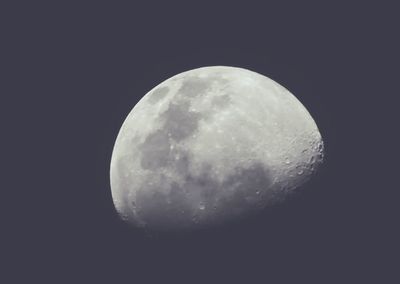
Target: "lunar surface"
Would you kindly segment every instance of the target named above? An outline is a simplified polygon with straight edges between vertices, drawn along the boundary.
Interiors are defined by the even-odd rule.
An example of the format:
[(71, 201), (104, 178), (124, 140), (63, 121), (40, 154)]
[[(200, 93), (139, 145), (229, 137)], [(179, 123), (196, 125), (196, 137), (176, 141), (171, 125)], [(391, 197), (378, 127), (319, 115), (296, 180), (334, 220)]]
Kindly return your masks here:
[(153, 230), (174, 230), (204, 228), (243, 218), (282, 201), (310, 178), (323, 161), (323, 142), (316, 124), (304, 106), (286, 89), (274, 81), (262, 75), (242, 68), (217, 66), (199, 68), (178, 74), (163, 82), (147, 93), (130, 112), (120, 130), (113, 149), (110, 172), (112, 195), (115, 207), (121, 218), (133, 225)]

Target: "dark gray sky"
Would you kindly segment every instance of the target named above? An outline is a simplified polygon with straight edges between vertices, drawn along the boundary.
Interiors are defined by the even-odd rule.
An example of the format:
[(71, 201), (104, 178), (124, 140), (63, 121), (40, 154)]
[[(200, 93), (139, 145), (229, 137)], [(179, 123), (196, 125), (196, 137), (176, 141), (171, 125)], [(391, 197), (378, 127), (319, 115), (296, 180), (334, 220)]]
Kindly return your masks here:
[[(395, 266), (397, 211), (392, 196), (395, 186), (388, 185), (388, 178), (396, 167), (389, 163), (392, 154), (389, 136), (398, 131), (387, 122), (397, 120), (390, 101), (398, 92), (393, 83), (397, 81), (398, 45), (396, 8), (382, 5), (322, 3), (307, 4), (303, 2), (248, 4), (189, 3), (177, 5), (168, 2), (140, 5), (135, 2), (121, 4), (96, 2), (89, 4), (20, 4), (4, 8), (3, 70), (7, 101), (11, 107), (4, 111), (8, 134), (5, 164), (12, 174), (6, 178), (5, 191), (10, 188), (16, 197), (6, 200), (7, 233), (5, 237), (8, 278), (19, 283), (33, 282), (52, 283), (149, 283), (144, 281), (180, 283), (206, 282), (235, 283), (323, 283), (390, 283), (394, 276), (390, 271)], [(112, 202), (108, 176), (112, 147), (121, 124), (131, 109), (146, 92), (162, 81), (185, 70), (209, 65), (226, 65), (246, 68), (268, 76), (286, 87), (299, 98), (313, 116), (325, 141), (326, 151), (325, 166), (303, 194), (284, 205), (248, 222), (192, 235), (150, 238), (125, 226), (116, 216)]]

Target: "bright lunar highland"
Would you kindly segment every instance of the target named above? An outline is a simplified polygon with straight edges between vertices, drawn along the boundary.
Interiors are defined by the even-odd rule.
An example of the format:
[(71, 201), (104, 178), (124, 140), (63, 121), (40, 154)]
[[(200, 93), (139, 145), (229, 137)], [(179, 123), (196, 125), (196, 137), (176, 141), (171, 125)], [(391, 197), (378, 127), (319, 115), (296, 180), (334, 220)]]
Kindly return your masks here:
[(166, 80), (148, 92), (129, 113), (120, 130), (113, 149), (110, 172), (112, 195), (115, 207), (121, 218), (134, 225), (152, 230), (188, 230), (213, 226), (242, 218), (282, 201), (311, 177), (323, 160), (323, 142), (316, 124), (304, 106), (286, 89), (274, 81), (262, 75), (242, 68), (216, 66), (200, 68), (181, 73)]

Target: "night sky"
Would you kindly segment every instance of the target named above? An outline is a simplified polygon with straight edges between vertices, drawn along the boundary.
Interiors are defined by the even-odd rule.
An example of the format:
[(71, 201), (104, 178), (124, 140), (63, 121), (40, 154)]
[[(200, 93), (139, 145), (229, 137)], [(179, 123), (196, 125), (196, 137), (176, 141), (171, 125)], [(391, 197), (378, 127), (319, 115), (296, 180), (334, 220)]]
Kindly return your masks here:
[[(4, 189), (17, 195), (5, 201), (7, 233), (3, 235), (6, 283), (339, 283), (395, 283), (392, 269), (399, 266), (397, 238), (398, 214), (395, 189), (387, 178), (396, 168), (391, 160), (391, 135), (399, 129), (387, 123), (396, 121), (390, 100), (399, 92), (392, 84), (398, 80), (398, 25), (394, 8), (381, 5), (321, 3), (308, 4), (299, 2), (274, 4), (263, 1), (262, 5), (204, 2), (174, 4), (167, 1), (139, 5), (134, 1), (121, 3), (96, 1), (90, 4), (20, 3), (3, 9), (4, 77), (7, 107), (3, 113), (9, 145), (4, 146), (7, 172)], [(317, 123), (325, 144), (325, 164), (301, 195), (248, 221), (207, 231), (181, 235), (149, 235), (129, 227), (120, 220), (114, 209), (109, 182), (109, 168), (113, 145), (122, 122), (135, 104), (153, 87), (173, 75), (190, 69), (213, 65), (225, 65), (245, 68), (266, 75), (286, 87), (302, 102)]]

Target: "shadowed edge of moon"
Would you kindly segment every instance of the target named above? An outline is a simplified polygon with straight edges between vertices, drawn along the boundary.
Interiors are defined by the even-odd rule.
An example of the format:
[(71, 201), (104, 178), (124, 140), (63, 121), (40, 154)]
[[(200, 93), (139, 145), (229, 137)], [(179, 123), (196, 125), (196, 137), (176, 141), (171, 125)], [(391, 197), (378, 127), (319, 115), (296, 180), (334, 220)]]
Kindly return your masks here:
[[(264, 207), (266, 203), (274, 200), (266, 200), (267, 196), (271, 199), (272, 181), (268, 170), (263, 163), (256, 163), (247, 168), (237, 167), (232, 174), (228, 176), (221, 182), (212, 178), (212, 165), (203, 164), (203, 171), (198, 175), (193, 175), (188, 171), (190, 160), (184, 153), (181, 165), (171, 162), (170, 167), (179, 167), (184, 180), (181, 185), (160, 174), (164, 182), (156, 184), (145, 183), (137, 190), (135, 204), (136, 212), (139, 223), (152, 230), (162, 230), (193, 229), (193, 227), (206, 227), (242, 217), (244, 217), (253, 211)], [(200, 196), (193, 200), (193, 195)]]

